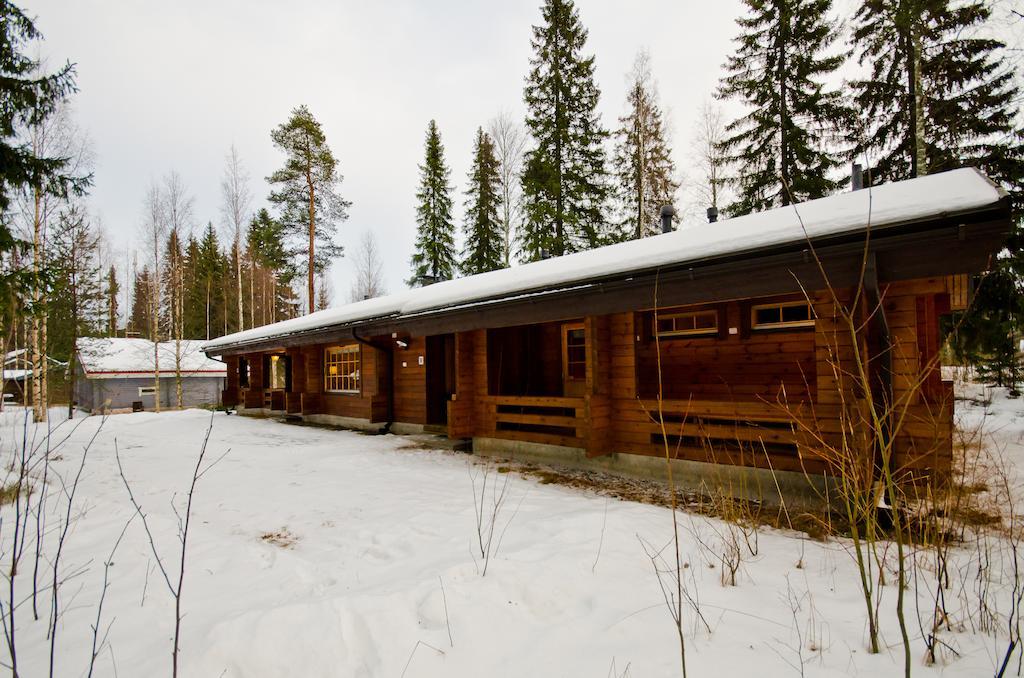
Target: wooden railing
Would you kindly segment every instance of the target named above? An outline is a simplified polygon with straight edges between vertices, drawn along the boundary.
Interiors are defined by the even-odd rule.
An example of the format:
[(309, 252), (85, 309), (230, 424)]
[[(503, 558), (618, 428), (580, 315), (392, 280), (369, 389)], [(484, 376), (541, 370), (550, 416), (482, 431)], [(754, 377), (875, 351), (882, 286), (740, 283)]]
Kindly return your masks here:
[(517, 396), (487, 396), (481, 399), (485, 414), (482, 428), (485, 436), (573, 447), (583, 447), (586, 436), (587, 423), (585, 413), (585, 402), (584, 398)]
[(245, 408), (261, 408), (265, 405), (263, 401), (264, 397), (263, 391), (259, 389), (247, 389), (244, 393), (243, 403)]
[(659, 405), (655, 399), (634, 401), (631, 406), (617, 408), (616, 437), (621, 450), (663, 455), (666, 441), (672, 456), (683, 459), (745, 465), (766, 466), (787, 470), (802, 470), (807, 462), (803, 455), (808, 439), (796, 419), (780, 407), (768, 403), (750, 402), (666, 400)]

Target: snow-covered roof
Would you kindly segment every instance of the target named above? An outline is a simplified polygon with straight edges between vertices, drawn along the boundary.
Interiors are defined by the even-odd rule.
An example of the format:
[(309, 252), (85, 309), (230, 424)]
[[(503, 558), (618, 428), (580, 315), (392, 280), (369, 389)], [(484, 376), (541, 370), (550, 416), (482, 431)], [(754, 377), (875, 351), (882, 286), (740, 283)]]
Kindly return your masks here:
[[(79, 338), (77, 344), (79, 361), (87, 378), (150, 376), (154, 375), (154, 343), (146, 339), (134, 338)], [(203, 340), (181, 340), (180, 345), (180, 357), (182, 377), (222, 377), (227, 375), (224, 363), (207, 357), (202, 351)], [(159, 343), (159, 368), (161, 377), (173, 377), (175, 373), (176, 344), (172, 341)]]
[(10, 351), (5, 354), (4, 362), (5, 366), (17, 361), (18, 359), (23, 357), (27, 357), (27, 349), (22, 348)]
[(699, 263), (726, 256), (741, 255), (818, 238), (863, 232), (869, 222), (872, 230), (972, 211), (996, 205), (1005, 194), (976, 169), (965, 168), (842, 194), (641, 239), (444, 282), (339, 307), (221, 337), (204, 344), (205, 351), (356, 322), (424, 314), (456, 306), (508, 298), (539, 291), (566, 288), (594, 279), (665, 267)]
[(31, 374), (31, 370), (23, 369), (4, 369), (2, 372), (2, 379), (6, 381), (22, 381)]

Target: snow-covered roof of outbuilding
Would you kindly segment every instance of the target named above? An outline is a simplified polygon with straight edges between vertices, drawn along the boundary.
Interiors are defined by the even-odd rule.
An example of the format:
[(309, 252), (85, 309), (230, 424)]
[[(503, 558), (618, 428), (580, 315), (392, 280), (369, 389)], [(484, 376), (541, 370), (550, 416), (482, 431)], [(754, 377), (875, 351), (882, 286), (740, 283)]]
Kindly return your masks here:
[(419, 315), (470, 304), (510, 298), (544, 290), (563, 289), (595, 279), (678, 265), (694, 265), (726, 256), (740, 256), (818, 238), (861, 233), (869, 222), (872, 230), (970, 212), (996, 205), (1006, 194), (976, 169), (965, 168), (840, 194), (709, 224), (449, 281), (347, 305), (221, 337), (203, 344), (207, 351), (319, 329), (379, 319)]
[[(146, 339), (134, 338), (81, 338), (77, 340), (78, 358), (87, 378), (150, 376), (154, 375), (154, 343)], [(182, 377), (226, 377), (226, 367), (224, 363), (206, 356), (202, 351), (203, 340), (181, 340), (180, 345), (180, 360)], [(159, 343), (159, 369), (161, 377), (171, 377), (175, 375), (176, 342), (170, 341)]]

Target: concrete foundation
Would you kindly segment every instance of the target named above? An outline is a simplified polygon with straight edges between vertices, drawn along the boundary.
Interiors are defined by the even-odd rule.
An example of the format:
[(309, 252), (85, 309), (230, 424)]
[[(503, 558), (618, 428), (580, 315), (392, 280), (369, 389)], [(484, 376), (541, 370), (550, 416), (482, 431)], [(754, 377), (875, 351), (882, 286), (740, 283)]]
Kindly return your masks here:
[[(787, 507), (820, 507), (828, 503), (827, 497), (835, 495), (832, 481), (823, 475), (812, 476), (799, 473), (683, 460), (671, 460), (673, 482), (679, 490), (702, 492), (713, 495), (721, 490), (734, 497), (758, 501), (766, 505), (780, 505), (780, 493)], [(532, 442), (477, 437), (472, 440), (473, 452), (482, 456), (490, 456), (583, 470), (590, 470), (648, 480), (667, 482), (667, 467), (664, 458), (624, 453), (616, 453), (588, 459), (584, 449), (550, 445)]]
[(310, 414), (301, 417), (304, 422), (318, 425), (340, 427), (369, 432), (376, 433), (380, 432), (384, 427), (384, 423), (372, 423), (367, 419), (325, 414)]

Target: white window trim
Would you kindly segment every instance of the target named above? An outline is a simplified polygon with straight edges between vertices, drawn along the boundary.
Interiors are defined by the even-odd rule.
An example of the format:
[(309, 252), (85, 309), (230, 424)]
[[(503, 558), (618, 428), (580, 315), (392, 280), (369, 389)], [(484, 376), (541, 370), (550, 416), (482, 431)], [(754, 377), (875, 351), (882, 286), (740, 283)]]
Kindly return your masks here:
[[(813, 309), (809, 301), (791, 301), (787, 302), (768, 303), (753, 305), (750, 310), (751, 329), (756, 330), (814, 327), (815, 321)], [(798, 306), (804, 306), (808, 308), (809, 319), (798, 321), (783, 321), (767, 323), (757, 323), (757, 311), (764, 309), (779, 309)]]
[[(360, 395), (362, 387), (361, 370), (361, 348), (358, 344), (354, 345), (326, 347), (324, 351), (324, 392), (329, 393), (351, 395)], [(357, 379), (360, 387), (356, 389), (331, 389), (326, 387), (330, 377), (327, 373), (327, 356), (333, 351), (339, 353), (351, 352), (356, 354), (356, 366), (355, 379)]]
[(138, 393), (139, 397), (146, 396), (151, 396), (156, 394), (156, 386), (146, 386), (144, 387), (138, 387)]
[[(704, 310), (667, 313), (655, 313), (653, 317), (653, 328), (655, 336), (660, 337), (701, 336), (714, 336), (719, 334), (719, 314), (717, 310), (711, 309), (705, 309)], [(702, 315), (712, 315), (713, 313), (715, 320), (715, 326), (711, 328), (688, 329), (659, 332), (657, 326), (659, 320), (672, 319), (680, 317)]]

